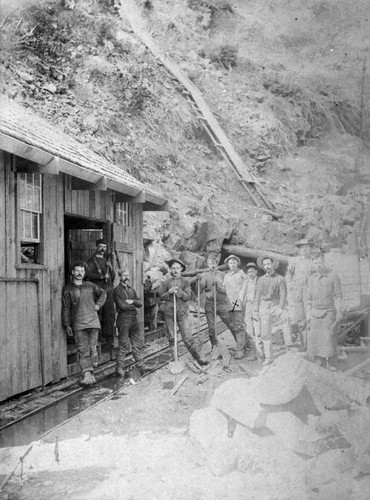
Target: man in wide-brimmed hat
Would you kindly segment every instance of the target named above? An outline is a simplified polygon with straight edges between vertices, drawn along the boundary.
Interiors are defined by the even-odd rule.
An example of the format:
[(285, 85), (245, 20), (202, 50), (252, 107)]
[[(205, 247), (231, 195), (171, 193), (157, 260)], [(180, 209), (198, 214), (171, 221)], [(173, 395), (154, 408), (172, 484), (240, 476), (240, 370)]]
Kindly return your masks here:
[(265, 271), (265, 275), (260, 278), (257, 285), (254, 310), (254, 317), (255, 321), (260, 321), (261, 335), (264, 351), (265, 360), (262, 364), (267, 365), (273, 363), (272, 340), (272, 318), (279, 318), (283, 331), (284, 341), (287, 346), (292, 344), (292, 340), (290, 324), (288, 313), (285, 309), (287, 292), (284, 278), (275, 271), (279, 266), (279, 262), (275, 257), (268, 255), (262, 255), (257, 260), (257, 265)]
[(312, 272), (312, 253), (313, 243), (307, 239), (301, 239), (295, 244), (299, 251), (299, 255), (289, 259), (287, 271), (285, 277), (287, 285), (288, 299), (288, 312), (292, 326), (298, 333), (302, 347), (306, 347), (306, 313), (305, 308), (308, 280)]
[(246, 354), (244, 349), (250, 345), (246, 346), (246, 339), (244, 325), (244, 312), (242, 303), (240, 299), (240, 291), (244, 282), (247, 279), (245, 273), (239, 268), (240, 262), (240, 258), (235, 255), (229, 255), (223, 262), (228, 265), (229, 271), (224, 278), (223, 285), (225, 288), (228, 301), (228, 305), (230, 321), (230, 330), (234, 337), (236, 344), (236, 351), (234, 354), (234, 359), (242, 359)]
[(258, 354), (259, 360), (262, 360), (263, 354), (263, 348), (260, 336), (260, 322), (256, 322), (253, 318), (254, 308), (254, 302), (256, 293), (258, 277), (258, 266), (253, 262), (249, 262), (246, 266), (244, 270), (246, 274), (247, 278), (244, 282), (240, 291), (240, 299), (245, 312), (244, 316), (247, 338), (249, 339), (251, 347), (251, 351), (249, 358), (252, 362), (256, 359)]
[[(166, 262), (170, 270), (171, 275), (162, 283), (159, 292), (160, 299), (163, 303), (164, 320), (166, 325), (170, 348), (173, 357), (175, 360), (174, 343), (176, 333), (175, 328), (175, 322), (177, 323), (184, 343), (187, 349), (198, 363), (202, 365), (207, 364), (207, 360), (201, 355), (201, 345), (199, 341), (193, 338), (189, 319), (188, 306), (188, 302), (191, 297), (191, 293), (190, 282), (181, 275), (186, 269), (185, 265), (180, 259), (173, 258)], [(174, 318), (174, 300), (176, 300), (176, 318)]]

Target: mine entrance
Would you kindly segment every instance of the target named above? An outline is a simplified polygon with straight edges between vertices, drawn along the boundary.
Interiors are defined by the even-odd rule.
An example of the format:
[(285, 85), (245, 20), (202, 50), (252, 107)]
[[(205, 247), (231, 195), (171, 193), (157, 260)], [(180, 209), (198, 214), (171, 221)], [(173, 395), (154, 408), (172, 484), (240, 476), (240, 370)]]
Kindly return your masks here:
[[(66, 283), (69, 283), (71, 268), (75, 262), (80, 261), (86, 263), (89, 258), (94, 255), (96, 244), (96, 240), (104, 237), (108, 229), (106, 223), (102, 221), (72, 216), (65, 216), (64, 220), (65, 228), (65, 271)], [(68, 375), (71, 375), (79, 371), (76, 346), (72, 338), (67, 338), (67, 357)], [(98, 344), (99, 354), (99, 365), (112, 359), (113, 349), (106, 341), (100, 340)]]

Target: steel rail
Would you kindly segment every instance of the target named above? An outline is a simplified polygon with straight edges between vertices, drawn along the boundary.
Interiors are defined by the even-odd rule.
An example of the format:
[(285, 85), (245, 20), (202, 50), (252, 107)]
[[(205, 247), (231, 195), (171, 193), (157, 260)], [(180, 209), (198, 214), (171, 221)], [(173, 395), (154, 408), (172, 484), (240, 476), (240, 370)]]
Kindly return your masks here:
[[(0, 427), (0, 434), (4, 430), (25, 420), (40, 412), (45, 410), (57, 404), (61, 401), (80, 392), (92, 389), (94, 387), (84, 387), (80, 386), (73, 390), (46, 404), (32, 410), (7, 423)], [(103, 376), (99, 378), (98, 383), (114, 374), (115, 371), (116, 361), (111, 361), (101, 367), (99, 374), (103, 372)], [(169, 346), (167, 345), (161, 347), (153, 352), (150, 352), (144, 355), (144, 360), (149, 360), (165, 352), (169, 352)], [(165, 366), (170, 362), (166, 361), (161, 364), (154, 367), (143, 374), (140, 378), (144, 378)], [(127, 368), (132, 368), (136, 366), (135, 360), (128, 363)], [(208, 329), (207, 325), (204, 325), (200, 330), (202, 334)], [(179, 345), (183, 347), (184, 345), (183, 341), (179, 339)], [(71, 381), (71, 386), (75, 385), (79, 381)], [(79, 415), (84, 411), (88, 410), (90, 407), (75, 414)], [(121, 388), (108, 396), (114, 396)], [(218, 332), (223, 333), (227, 328), (225, 327)], [(187, 349), (179, 355), (182, 356), (187, 353)], [(104, 398), (95, 404), (102, 402), (106, 399)], [(207, 342), (209, 339), (204, 339), (203, 344)], [(192, 335), (197, 337), (197, 331)], [(218, 325), (223, 323), (219, 320)]]

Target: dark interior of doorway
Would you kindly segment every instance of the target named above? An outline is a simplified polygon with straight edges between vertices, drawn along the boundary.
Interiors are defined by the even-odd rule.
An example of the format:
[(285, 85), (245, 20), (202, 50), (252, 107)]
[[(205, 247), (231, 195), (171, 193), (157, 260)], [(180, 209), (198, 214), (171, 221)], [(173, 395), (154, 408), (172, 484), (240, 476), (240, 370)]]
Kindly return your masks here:
[(96, 239), (103, 237), (103, 222), (84, 218), (66, 215), (64, 218), (64, 233), (65, 255), (65, 270), (66, 284), (69, 281), (71, 268), (74, 262), (81, 261), (86, 262), (88, 258), (92, 255)]

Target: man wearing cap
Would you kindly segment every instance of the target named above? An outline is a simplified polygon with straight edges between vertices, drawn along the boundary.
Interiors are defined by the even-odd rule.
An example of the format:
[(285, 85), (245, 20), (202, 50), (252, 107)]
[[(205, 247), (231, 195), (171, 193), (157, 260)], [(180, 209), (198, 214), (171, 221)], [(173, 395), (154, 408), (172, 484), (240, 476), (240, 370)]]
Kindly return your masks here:
[(253, 261), (247, 264), (245, 269), (247, 278), (244, 282), (240, 291), (240, 299), (245, 312), (244, 319), (247, 337), (250, 341), (251, 349), (250, 360), (252, 361), (256, 360), (258, 355), (259, 360), (262, 360), (263, 356), (262, 342), (260, 336), (260, 323), (255, 321), (253, 318), (254, 308), (254, 302), (256, 293), (258, 277), (258, 267)]
[(264, 270), (265, 274), (258, 280), (255, 300), (254, 313), (254, 318), (256, 322), (260, 321), (261, 335), (261, 339), (263, 344), (265, 360), (262, 364), (267, 365), (273, 363), (272, 340), (272, 318), (278, 318), (281, 322), (283, 331), (284, 341), (287, 346), (292, 344), (292, 338), (289, 317), (285, 309), (287, 292), (284, 278), (275, 272), (279, 265), (279, 261), (275, 258), (267, 255), (257, 258), (257, 266)]
[[(199, 341), (195, 340), (192, 335), (188, 312), (188, 302), (191, 297), (191, 290), (189, 281), (182, 276), (182, 272), (186, 271), (186, 267), (183, 262), (177, 259), (172, 259), (165, 262), (169, 267), (171, 275), (162, 283), (159, 293), (160, 300), (164, 302), (163, 305), (164, 318), (167, 329), (167, 334), (171, 351), (175, 360), (174, 342), (175, 328), (175, 322), (178, 325), (182, 339), (187, 349), (198, 363), (203, 365), (208, 363), (200, 354), (202, 346)], [(174, 317), (174, 300), (176, 300), (176, 320)]]
[(228, 265), (229, 270), (224, 277), (223, 285), (225, 289), (228, 301), (228, 306), (231, 325), (230, 330), (234, 337), (236, 344), (236, 351), (234, 355), (234, 359), (242, 359), (245, 355), (244, 349), (249, 347), (249, 340), (246, 345), (246, 342), (244, 324), (244, 312), (242, 303), (240, 299), (240, 291), (244, 282), (247, 279), (245, 273), (239, 268), (240, 262), (240, 258), (234, 255), (230, 255), (225, 259), (224, 263)]
[(312, 271), (312, 258), (311, 258), (313, 243), (306, 239), (303, 239), (295, 243), (299, 250), (299, 255), (290, 259), (285, 277), (287, 285), (288, 299), (288, 312), (292, 326), (296, 325), (302, 346), (306, 346), (306, 314), (305, 307), (307, 291), (307, 284)]
[(107, 294), (107, 299), (102, 309), (100, 310), (99, 315), (101, 323), (101, 333), (103, 338), (112, 342), (114, 334), (115, 310), (113, 298), (113, 284), (115, 277), (115, 273), (113, 267), (110, 262), (106, 259), (105, 255), (107, 250), (107, 245), (104, 239), (98, 239), (96, 242), (96, 250), (94, 256), (87, 261), (87, 267), (86, 278), (91, 282), (96, 284), (105, 290)]
[(313, 273), (310, 277), (307, 290), (307, 318), (309, 323), (309, 327), (307, 335), (307, 354), (311, 359), (319, 364), (325, 364), (326, 368), (330, 369), (330, 358), (336, 355), (337, 337), (335, 329), (335, 324), (339, 322), (343, 314), (343, 303), (340, 279), (336, 273), (332, 271), (326, 266), (323, 253), (318, 253), (313, 260)]
[(137, 318), (137, 309), (143, 306), (142, 300), (138, 297), (136, 292), (130, 285), (130, 271), (124, 268), (119, 270), (120, 282), (113, 290), (113, 297), (117, 311), (117, 327), (119, 335), (119, 344), (116, 367), (116, 374), (119, 376), (125, 376), (125, 358), (127, 353), (132, 352), (134, 358), (140, 371), (141, 371), (143, 363), (143, 355), (144, 337), (143, 332), (140, 328)]

